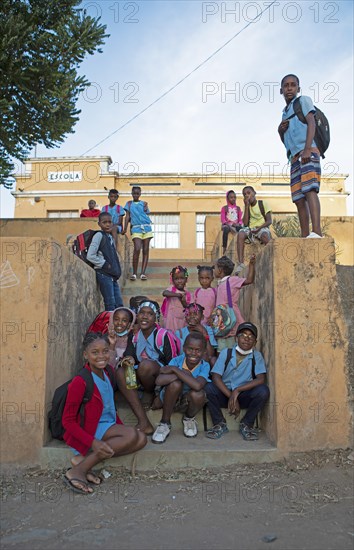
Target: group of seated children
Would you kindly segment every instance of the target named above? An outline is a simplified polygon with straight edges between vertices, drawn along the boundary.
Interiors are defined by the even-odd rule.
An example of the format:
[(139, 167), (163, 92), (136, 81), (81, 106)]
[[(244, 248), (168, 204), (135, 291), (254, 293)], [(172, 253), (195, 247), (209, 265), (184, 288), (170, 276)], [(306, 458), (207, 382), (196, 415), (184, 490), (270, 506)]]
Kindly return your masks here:
[[(186, 290), (188, 271), (184, 266), (176, 266), (170, 271), (171, 284), (163, 293), (163, 314), (161, 318), (159, 303), (143, 296), (132, 299), (129, 307), (120, 306), (106, 314), (109, 318), (101, 332), (88, 332), (84, 344), (85, 369), (92, 371), (95, 386), (94, 397), (85, 407), (85, 423), (81, 426), (79, 412), (85, 391), (85, 381), (77, 375), (69, 385), (67, 401), (63, 417), (64, 439), (75, 451), (71, 469), (66, 472), (65, 481), (72, 489), (85, 494), (93, 491), (91, 485), (100, 481), (91, 469), (102, 459), (134, 452), (146, 445), (146, 435), (152, 435), (152, 443), (163, 444), (171, 431), (171, 414), (175, 411), (182, 412), (183, 434), (189, 438), (197, 436), (198, 428), (195, 417), (206, 403), (214, 425), (205, 434), (208, 439), (218, 439), (229, 430), (221, 409), (227, 408), (230, 415), (237, 417), (242, 409), (248, 409), (240, 424), (240, 433), (246, 441), (258, 440), (258, 431), (254, 429), (254, 420), (269, 399), (269, 390), (265, 383), (266, 367), (261, 353), (255, 349), (257, 338), (257, 329), (255, 325), (244, 320), (238, 306), (239, 290), (255, 281), (255, 256), (251, 257), (246, 279), (233, 274), (234, 263), (224, 255), (217, 262), (214, 268), (207, 266), (198, 266), (198, 277), (201, 286), (193, 293)], [(236, 314), (236, 323), (227, 334), (218, 335), (210, 325), (214, 312), (223, 304), (228, 304)], [(115, 382), (137, 418), (136, 428), (124, 427), (116, 415), (113, 396)], [(161, 421), (155, 429), (150, 422), (139, 395), (142, 389), (151, 394), (151, 409), (162, 409)], [(125, 367), (120, 364), (126, 358), (131, 358), (137, 383), (132, 387), (127, 384)], [(220, 281), (216, 289), (211, 286), (214, 275)], [(115, 374), (113, 386), (111, 373), (113, 369)], [(89, 331), (95, 330), (92, 324)]]
[(269, 227), (272, 223), (271, 210), (268, 204), (264, 201), (256, 199), (256, 192), (252, 186), (245, 186), (242, 191), (244, 203), (244, 213), (236, 203), (236, 193), (232, 190), (228, 191), (226, 195), (226, 200), (227, 204), (221, 208), (222, 240), (223, 255), (227, 249), (228, 234), (237, 234), (237, 248), (238, 264), (235, 270), (236, 274), (241, 272), (245, 268), (244, 259), (244, 247), (245, 243), (252, 243), (257, 239), (263, 244), (267, 244), (271, 238)]

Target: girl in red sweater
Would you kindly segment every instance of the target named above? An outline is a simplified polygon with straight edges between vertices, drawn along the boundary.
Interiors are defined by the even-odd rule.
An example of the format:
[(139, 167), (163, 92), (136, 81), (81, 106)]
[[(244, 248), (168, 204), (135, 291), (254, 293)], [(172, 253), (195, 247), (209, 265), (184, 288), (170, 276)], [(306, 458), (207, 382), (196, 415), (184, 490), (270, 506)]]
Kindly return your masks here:
[(93, 467), (102, 460), (135, 452), (146, 445), (146, 435), (133, 427), (124, 426), (116, 413), (114, 398), (114, 389), (108, 375), (108, 369), (113, 368), (108, 365), (109, 359), (109, 345), (107, 336), (100, 333), (88, 333), (85, 337), (83, 344), (84, 352), (85, 368), (91, 372), (94, 383), (94, 389), (92, 397), (85, 405), (83, 426), (80, 413), (80, 409), (85, 392), (86, 383), (81, 376), (74, 377), (68, 387), (68, 392), (62, 419), (63, 426), (65, 430), (64, 441), (76, 451), (76, 455), (72, 460), (73, 467), (68, 470), (64, 476), (64, 482), (75, 492), (86, 494), (92, 493), (93, 489), (88, 483), (99, 484), (100, 480), (92, 471)]

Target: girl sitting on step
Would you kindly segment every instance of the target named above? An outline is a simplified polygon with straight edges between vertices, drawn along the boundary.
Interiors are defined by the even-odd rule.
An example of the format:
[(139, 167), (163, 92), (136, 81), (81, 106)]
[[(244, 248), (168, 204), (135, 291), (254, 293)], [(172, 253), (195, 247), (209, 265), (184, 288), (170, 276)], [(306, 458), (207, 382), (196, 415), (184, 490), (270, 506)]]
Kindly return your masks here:
[[(137, 320), (139, 329), (137, 334), (129, 333), (127, 347), (123, 357), (132, 357), (134, 361), (137, 381), (147, 392), (153, 394), (155, 389), (155, 382), (160, 370), (161, 366), (169, 364), (172, 358), (178, 355), (178, 347), (174, 335), (165, 329), (159, 328), (158, 324), (160, 312), (159, 305), (153, 301), (144, 301), (139, 306), (137, 316)], [(139, 398), (138, 389), (128, 389), (125, 378), (124, 367), (119, 367), (117, 371), (117, 382), (120, 391), (127, 401), (138, 420), (137, 428), (148, 435), (154, 433), (154, 428), (150, 422)], [(161, 403), (158, 395), (153, 402), (151, 408), (155, 409), (161, 407)]]
[[(64, 441), (74, 450), (75, 455), (71, 460), (72, 466), (64, 475), (63, 480), (68, 487), (75, 492), (86, 495), (93, 492), (93, 487), (88, 484), (99, 485), (101, 480), (91, 469), (104, 459), (133, 453), (146, 446), (146, 436), (135, 428), (123, 425), (116, 412), (114, 398), (114, 375), (109, 364), (109, 346), (107, 336), (100, 333), (87, 333), (83, 342), (86, 376), (78, 375), (74, 377), (68, 386), (67, 396), (62, 417), (62, 423), (65, 430), (64, 435)], [(86, 386), (86, 377), (91, 375), (94, 383), (92, 398), (85, 404), (83, 420), (80, 411), (85, 394)]]

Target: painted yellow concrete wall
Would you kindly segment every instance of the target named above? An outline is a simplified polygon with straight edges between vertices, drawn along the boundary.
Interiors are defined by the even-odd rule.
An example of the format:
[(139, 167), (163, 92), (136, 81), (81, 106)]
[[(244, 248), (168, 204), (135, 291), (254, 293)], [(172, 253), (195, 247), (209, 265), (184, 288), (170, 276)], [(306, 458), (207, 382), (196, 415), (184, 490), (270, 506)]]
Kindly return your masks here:
[(348, 349), (348, 337), (339, 298), (334, 260), (334, 243), (331, 238), (320, 240), (279, 239), (265, 246), (257, 257), (255, 288), (248, 287), (244, 292), (240, 304), (245, 317), (260, 327), (259, 345), (268, 365), (268, 380), (271, 392), (271, 399), (265, 415), (265, 428), (270, 439), (283, 451), (292, 452), (350, 446), (352, 427), (348, 396), (348, 384), (346, 368), (346, 357)]
[[(325, 216), (321, 218), (323, 224), (328, 224), (328, 235), (333, 238), (335, 243), (336, 261), (337, 264), (350, 266), (354, 265), (354, 217), (345, 216), (341, 217), (333, 217)], [(212, 216), (207, 216), (205, 222), (206, 246), (206, 260), (211, 261), (220, 256), (222, 252), (221, 241), (222, 236), (220, 229), (220, 223), (219, 219)], [(227, 254), (237, 260), (235, 253), (236, 240), (230, 236), (228, 240), (228, 247)], [(246, 261), (249, 258), (250, 254), (258, 250), (246, 245), (245, 254)], [(276, 215), (277, 221), (283, 217), (278, 214)]]
[(0, 241), (1, 249), (1, 345), (1, 436), (0, 459), (2, 463), (37, 464), (43, 443), (48, 440), (47, 420), (46, 415), (55, 388), (71, 377), (82, 363), (81, 342), (88, 325), (102, 308), (101, 298), (97, 288), (93, 271), (64, 247), (54, 241), (30, 237), (2, 237)]
[[(268, 364), (268, 380), (271, 391), (271, 400), (264, 414), (263, 425), (271, 441), (284, 453), (349, 446), (351, 419), (349, 410), (346, 372), (347, 336), (343, 321), (336, 280), (333, 239), (318, 240), (276, 239), (260, 250), (257, 259), (255, 284), (241, 292), (240, 306), (246, 319), (255, 322), (260, 331), (258, 344)], [(81, 341), (87, 326), (102, 307), (93, 272), (63, 246), (53, 240), (27, 237), (1, 237), (1, 297), (3, 306), (1, 310), (2, 344), (1, 389), (2, 410), (1, 425), (2, 441), (0, 458), (3, 463), (38, 464), (41, 447), (47, 441), (46, 414), (54, 389), (70, 377), (81, 363)]]
[[(26, 163), (26, 174), (16, 176), (15, 207), (15, 218), (47, 218), (48, 212), (71, 210), (77, 213), (86, 208), (89, 199), (95, 199), (99, 207), (108, 203), (107, 192), (110, 188), (117, 188), (120, 193), (119, 204), (124, 205), (131, 197), (131, 185), (142, 185), (142, 198), (147, 201), (153, 214), (180, 214), (180, 252), (183, 259), (203, 259), (203, 250), (196, 248), (196, 213), (219, 213), (221, 208), (225, 203), (225, 195), (228, 190), (234, 189), (239, 197), (245, 184), (254, 186), (260, 198), (266, 199), (271, 205), (273, 212), (284, 213), (295, 213), (296, 208), (291, 201), (288, 182), (289, 178), (287, 174), (251, 174), (244, 177), (235, 172), (217, 173), (217, 166), (205, 166), (205, 173), (194, 174), (182, 173), (152, 173), (146, 174), (137, 172), (138, 167), (132, 165), (130, 176), (113, 171), (112, 159), (108, 156), (101, 157), (31, 158)], [(322, 215), (346, 216), (346, 194), (345, 188), (346, 175), (337, 174), (332, 176), (322, 178), (321, 187), (321, 199)], [(48, 181), (49, 172), (79, 172), (83, 175), (81, 181)], [(151, 247), (151, 259), (168, 259), (176, 253), (169, 250), (155, 248), (152, 240)]]
[[(3, 237), (19, 237), (22, 235), (28, 235), (41, 238), (53, 239), (65, 247), (70, 248), (75, 237), (79, 234), (89, 229), (100, 230), (96, 219), (78, 218), (73, 219), (69, 218), (55, 219), (51, 218), (29, 219), (10, 219), (0, 220), (0, 235)], [(125, 236), (118, 236), (118, 252), (122, 269), (122, 279), (124, 279), (125, 275), (129, 270), (132, 254), (132, 240)]]

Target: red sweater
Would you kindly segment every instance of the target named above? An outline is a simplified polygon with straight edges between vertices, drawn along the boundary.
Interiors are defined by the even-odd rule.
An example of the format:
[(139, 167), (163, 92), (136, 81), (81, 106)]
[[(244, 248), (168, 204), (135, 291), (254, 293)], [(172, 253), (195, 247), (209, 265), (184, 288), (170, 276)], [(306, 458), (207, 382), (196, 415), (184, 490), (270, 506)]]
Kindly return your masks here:
[(94, 210), (87, 209), (83, 209), (81, 212), (80, 217), (98, 217), (101, 211), (98, 209), (92, 209)]
[[(81, 422), (80, 409), (85, 392), (86, 384), (84, 380), (81, 376), (75, 376), (68, 387), (67, 397), (62, 418), (62, 423), (65, 430), (63, 438), (66, 443), (85, 456), (92, 445), (99, 420), (103, 410), (103, 402), (100, 393), (95, 383), (93, 394), (91, 400), (84, 406), (84, 424), (81, 428)], [(123, 424), (117, 414), (116, 420), (117, 424)], [(90, 369), (87, 364), (85, 368)]]

